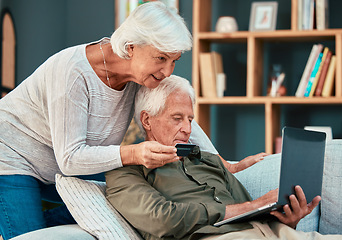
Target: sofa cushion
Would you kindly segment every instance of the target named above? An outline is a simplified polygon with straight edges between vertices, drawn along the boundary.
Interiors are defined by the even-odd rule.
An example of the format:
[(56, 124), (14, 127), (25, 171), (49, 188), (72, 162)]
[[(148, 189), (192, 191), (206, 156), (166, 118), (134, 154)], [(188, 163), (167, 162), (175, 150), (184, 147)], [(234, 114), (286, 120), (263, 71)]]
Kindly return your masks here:
[(74, 177), (64, 177), (58, 174), (56, 176), (56, 189), (79, 226), (100, 240), (128, 239), (132, 240), (137, 239), (142, 239), (136, 231), (112, 206), (105, 197), (105, 189), (106, 187), (105, 182), (101, 182), (89, 180), (84, 180)]
[[(244, 170), (234, 174), (237, 178), (245, 187), (250, 194), (253, 199), (260, 197), (265, 194), (270, 190), (275, 189), (279, 187), (279, 182), (281, 159), (281, 154), (274, 154), (266, 157), (260, 162)], [(318, 231), (319, 219), (320, 215), (318, 206), (310, 214), (300, 221), (297, 226), (297, 230), (307, 232)]]
[(326, 150), (324, 167), (323, 180), (322, 196), (321, 209), (321, 216), (320, 223), (319, 232), (323, 234), (342, 234), (342, 189), (341, 185), (342, 181), (342, 139), (327, 141)]
[(13, 238), (10, 240), (81, 240), (79, 239), (86, 240), (95, 240), (95, 237), (94, 237), (82, 229), (76, 224), (71, 224), (73, 225), (66, 225), (46, 228), (30, 232)]

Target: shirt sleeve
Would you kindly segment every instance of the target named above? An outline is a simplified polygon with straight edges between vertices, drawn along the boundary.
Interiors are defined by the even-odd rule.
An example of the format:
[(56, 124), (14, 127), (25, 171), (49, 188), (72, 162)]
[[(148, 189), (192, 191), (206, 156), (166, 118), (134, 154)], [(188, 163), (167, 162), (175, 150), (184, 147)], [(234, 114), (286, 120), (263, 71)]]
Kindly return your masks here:
[(141, 167), (135, 166), (133, 167), (125, 167), (111, 171), (106, 174), (106, 178), (107, 188), (106, 192), (107, 198), (114, 207), (137, 229), (144, 235), (152, 234), (153, 236), (179, 238), (200, 228), (201, 226), (209, 224), (208, 213), (204, 205), (197, 203), (182, 203), (169, 201), (163, 196), (146, 181)]
[(195, 120), (193, 120), (192, 123), (192, 131), (190, 136), (189, 143), (195, 144), (199, 146), (201, 150), (201, 151), (208, 152), (209, 152), (216, 155), (218, 154), (218, 152), (208, 137), (201, 128)]

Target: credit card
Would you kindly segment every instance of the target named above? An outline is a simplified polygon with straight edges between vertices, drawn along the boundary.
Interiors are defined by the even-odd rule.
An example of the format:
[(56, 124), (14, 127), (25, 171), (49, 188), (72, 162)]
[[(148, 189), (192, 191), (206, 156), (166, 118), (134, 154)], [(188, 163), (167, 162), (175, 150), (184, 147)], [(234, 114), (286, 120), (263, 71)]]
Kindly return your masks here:
[(194, 144), (184, 144), (178, 143), (174, 146), (177, 148), (177, 156), (188, 156), (192, 151), (196, 145)]

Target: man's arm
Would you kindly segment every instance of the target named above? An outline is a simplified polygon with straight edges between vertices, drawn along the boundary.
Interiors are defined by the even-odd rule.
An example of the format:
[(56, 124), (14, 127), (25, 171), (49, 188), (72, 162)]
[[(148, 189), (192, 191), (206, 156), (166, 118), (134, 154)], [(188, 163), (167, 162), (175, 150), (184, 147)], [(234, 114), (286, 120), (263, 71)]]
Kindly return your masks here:
[[(106, 174), (107, 189), (106, 192), (107, 198), (110, 202), (133, 226), (139, 230), (159, 237), (166, 236), (170, 236), (174, 238), (180, 238), (187, 234), (196, 230), (201, 226), (209, 224), (209, 212), (204, 205), (196, 203), (179, 203), (166, 200), (162, 195), (145, 180), (141, 167), (137, 166), (125, 167), (111, 171)], [(220, 213), (217, 213), (216, 219), (211, 221), (215, 221), (220, 218)], [(224, 207), (221, 214), (223, 215)]]
[(269, 192), (257, 199), (252, 201), (248, 201), (240, 204), (227, 205), (224, 219), (227, 219), (256, 209), (258, 208), (277, 201), (278, 191), (279, 190), (272, 190)]
[[(312, 212), (312, 211), (319, 203), (322, 197), (317, 196), (308, 204), (304, 192), (300, 186), (295, 186), (295, 196), (294, 194), (289, 197), (290, 201), (290, 205), (288, 204), (283, 207), (284, 213), (277, 211), (272, 211), (271, 214), (278, 218), (279, 221), (289, 226), (290, 227), (295, 228), (300, 220)], [(226, 214), (224, 220), (235, 216), (258, 208), (277, 201), (278, 190), (273, 190), (257, 199), (252, 201), (239, 204), (229, 205), (226, 206)]]

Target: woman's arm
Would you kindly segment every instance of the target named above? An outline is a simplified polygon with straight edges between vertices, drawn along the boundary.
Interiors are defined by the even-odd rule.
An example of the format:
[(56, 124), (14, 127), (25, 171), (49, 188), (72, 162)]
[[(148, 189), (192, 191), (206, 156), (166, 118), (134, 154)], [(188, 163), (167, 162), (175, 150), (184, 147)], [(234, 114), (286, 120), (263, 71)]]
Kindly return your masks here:
[(225, 167), (232, 173), (236, 173), (245, 169), (264, 159), (265, 156), (270, 155), (268, 154), (263, 152), (258, 154), (249, 156), (234, 164), (232, 164), (223, 159), (220, 155), (218, 155), (221, 159)]
[(235, 173), (243, 170), (247, 168), (264, 159), (264, 157), (268, 155), (269, 154), (263, 153), (264, 152), (258, 154), (249, 156), (247, 157), (235, 164), (231, 164), (229, 163), (221, 157), (216, 149), (208, 137), (201, 128), (196, 121), (192, 121), (192, 132), (189, 141), (190, 143), (198, 145), (200, 147), (201, 151), (208, 152), (218, 155), (221, 159), (224, 165), (231, 173)]

